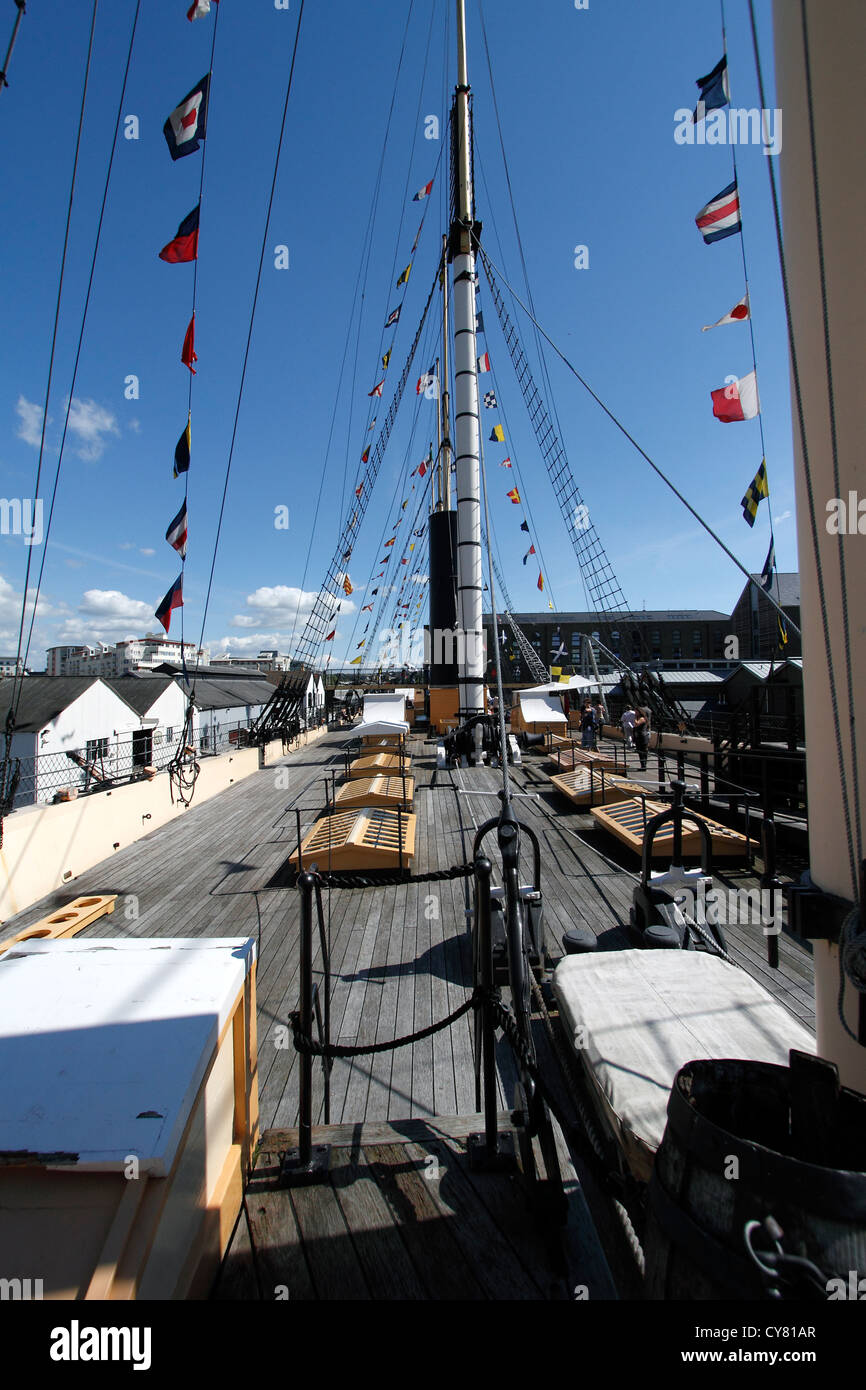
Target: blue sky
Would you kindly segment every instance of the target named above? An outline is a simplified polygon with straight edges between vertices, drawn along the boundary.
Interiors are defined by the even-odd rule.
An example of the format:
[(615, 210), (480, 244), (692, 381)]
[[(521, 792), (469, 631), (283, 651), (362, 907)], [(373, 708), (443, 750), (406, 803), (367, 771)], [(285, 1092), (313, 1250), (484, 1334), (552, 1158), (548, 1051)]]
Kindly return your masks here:
[[(696, 79), (722, 56), (719, 6), (710, 0), (591, 0), (584, 11), (565, 0), (488, 0), (485, 14), (503, 133), (530, 282), (540, 322), (617, 415), (750, 569), (760, 570), (769, 543), (767, 504), (750, 532), (738, 504), (762, 457), (758, 421), (723, 426), (712, 417), (710, 391), (752, 367), (747, 325), (702, 332), (744, 294), (739, 238), (705, 247), (693, 217), (731, 178), (731, 148), (676, 144), (674, 111), (694, 104)], [(241, 655), (288, 645), (299, 601), (301, 621), (333, 552), (368, 434), (368, 390), (380, 379), (380, 353), (394, 339), (379, 420), (383, 419), (434, 275), (445, 215), (447, 152), (443, 152), (396, 335), (381, 333), (423, 209), (410, 196), (435, 174), (443, 141), (425, 139), (425, 117), (444, 119), (454, 81), (453, 0), (414, 5), (395, 87), (409, 4), (307, 0), (205, 635), (209, 649)], [(201, 153), (171, 163), (161, 129), (166, 116), (207, 69), (215, 14), (189, 25), (186, 0), (145, 0), (122, 112), (139, 117), (139, 139), (118, 139), (30, 660), (38, 670), (51, 643), (118, 639), (157, 628), (152, 612), (180, 568), (163, 535), (184, 494), (172, 471), (173, 448), (186, 420), (188, 376), (178, 357), (192, 302), (192, 265), (166, 266), (156, 255), (198, 198)], [(221, 0), (208, 127), (199, 261), (184, 636), (199, 636), (299, 1), (280, 11), (268, 0)], [(6, 158), (0, 452), (6, 497), (31, 498), (91, 7), (88, 0), (27, 10), (0, 104)], [(630, 607), (733, 607), (743, 579), (553, 356), (547, 358), (565, 450)], [(485, 410), (483, 424), (506, 423), (506, 449), (486, 444), (493, 528), (516, 609), (543, 608), (518, 511), (504, 495), (516, 479), (496, 464), (507, 452), (516, 463), (551, 599), (562, 609), (586, 607), (583, 583), (525, 412), (483, 276), (480, 294), (494, 381), (502, 413)], [(796, 569), (790, 406), (784, 317), (765, 156), (751, 144), (737, 149), (778, 568)], [(40, 493), (51, 491), (134, 7), (133, 0), (101, 6), (73, 216)], [(355, 590), (339, 617), (334, 657), (356, 650), (356, 621), (414, 468), (435, 436), (434, 407), (412, 388), (436, 351), (434, 321), (428, 323), (349, 570)], [(469, 0), (469, 57), (475, 109), (477, 198), (485, 248), (524, 293), (475, 0)], [(14, 651), (27, 552), (22, 537), (0, 535), (0, 650)], [(745, 0), (727, 0), (728, 49), (735, 106), (759, 105)], [(757, 4), (763, 62), (773, 90), (770, 5)], [(366, 237), (392, 95), (394, 103), (370, 238)], [(510, 308), (535, 363), (530, 324)], [(289, 269), (275, 269), (273, 247), (289, 247)], [(289, 507), (289, 530), (274, 528), (274, 508)], [(139, 378), (139, 399), (124, 399), (125, 378)], [(575, 246), (588, 246), (589, 268), (575, 269)]]

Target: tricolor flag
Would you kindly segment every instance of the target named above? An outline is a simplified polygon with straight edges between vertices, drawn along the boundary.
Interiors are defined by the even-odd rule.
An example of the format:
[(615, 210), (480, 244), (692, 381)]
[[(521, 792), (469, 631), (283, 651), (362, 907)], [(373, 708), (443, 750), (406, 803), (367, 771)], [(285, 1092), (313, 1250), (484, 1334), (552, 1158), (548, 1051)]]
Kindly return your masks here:
[(726, 54), (709, 74), (696, 80), (696, 84), (699, 88), (699, 97), (697, 106), (693, 114), (693, 123), (697, 123), (704, 118), (707, 112), (722, 107), (730, 101), (730, 97)]
[(769, 492), (766, 465), (765, 459), (761, 464), (741, 503), (744, 519), (750, 527), (753, 527), (760, 502), (763, 498), (769, 497)]
[(486, 373), (490, 371), (490, 366), (489, 353), (486, 352), (477, 359), (478, 371), (480, 373)]
[(505, 468), (512, 468), (512, 464), (509, 456), (506, 460), (501, 461), (499, 466)]
[(747, 320), (750, 316), (749, 296), (748, 291), (727, 314), (711, 325), (704, 325), (701, 331), (708, 331), (717, 326), (721, 326), (729, 323)]
[(164, 628), (167, 634), (170, 630), (171, 614), (174, 609), (183, 606), (182, 587), (183, 574), (182, 572), (166, 594), (155, 612), (155, 616)]
[(200, 205), (197, 205), (193, 210), (179, 225), (174, 238), (162, 248), (158, 257), (168, 263), (185, 263), (197, 259)]
[(367, 395), (371, 397), (381, 397), (384, 384), (384, 377)]
[(522, 562), (524, 566), (525, 566), (530, 555), (532, 555), (536, 553), (534, 545), (531, 545), (529, 549), (524, 556)]
[(177, 443), (174, 454), (174, 462), (173, 475), (176, 479), (180, 474), (188, 471), (190, 463), (191, 449), (191, 416), (189, 416), (186, 427)]
[[(211, 0), (194, 0), (194, 2), (187, 11), (187, 19), (191, 22), (201, 17), (205, 16), (210, 12)], [(213, 3), (218, 3), (218, 0), (213, 0)]]
[(518, 489), (517, 488), (513, 488), (506, 494), (513, 504), (519, 504), (521, 500)]
[(710, 244), (724, 238), (741, 232), (741, 215), (737, 184), (735, 179), (698, 213), (695, 220), (706, 244)]
[(542, 573), (539, 573), (537, 584), (538, 591), (543, 591), (544, 587), (544, 582)]
[(494, 442), (505, 442), (505, 439), (503, 427), (499, 424), (494, 426), (489, 439)]
[(413, 201), (422, 201), (430, 195), (433, 185), (434, 180), (431, 180), (420, 190), (413, 196)]
[(188, 530), (187, 523), (187, 505), (185, 499), (180, 509), (166, 531), (165, 538), (172, 547), (185, 559), (186, 554)]
[(200, 143), (206, 136), (207, 105), (210, 74), (206, 74), (168, 117), (163, 128), (164, 133), (172, 159), (176, 160), (198, 150)]
[(497, 405), (497, 400), (494, 391), (489, 391), (484, 394), (483, 401), (485, 408), (495, 408)]
[(434, 384), (436, 379), (435, 372), (435, 362), (427, 373), (423, 374), (419, 378), (416, 385), (416, 394), (420, 394), (427, 390)]
[(761, 585), (766, 591), (770, 591), (772, 586), (773, 574), (775, 567), (774, 541), (772, 538), (761, 576)]
[(194, 366), (192, 364), (198, 360), (194, 348), (195, 317), (194, 312), (187, 329), (183, 343), (181, 360), (184, 365), (186, 365), (192, 374), (196, 374)]
[(387, 328), (396, 324), (399, 320), (402, 306), (400, 305), (390, 313), (386, 321), (385, 327)]
[(736, 422), (754, 418), (761, 412), (756, 381), (756, 374), (754, 370), (742, 378), (734, 380), (724, 387), (711, 392), (714, 416), (724, 423)]
[(401, 274), (396, 283), (396, 288), (403, 284), (407, 283), (410, 275), (412, 263), (410, 262)]

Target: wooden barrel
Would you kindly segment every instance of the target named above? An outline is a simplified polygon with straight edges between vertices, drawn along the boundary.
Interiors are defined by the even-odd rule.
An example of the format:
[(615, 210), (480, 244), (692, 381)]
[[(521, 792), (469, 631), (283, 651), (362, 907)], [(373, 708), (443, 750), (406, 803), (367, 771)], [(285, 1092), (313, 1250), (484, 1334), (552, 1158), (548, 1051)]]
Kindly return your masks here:
[[(681, 1068), (671, 1090), (665, 1133), (654, 1163), (645, 1240), (647, 1298), (681, 1300), (769, 1298), (774, 1282), (784, 1298), (850, 1298), (863, 1278), (862, 1293), (866, 1295), (866, 1097), (840, 1086), (835, 1066), (820, 1059), (792, 1051), (788, 1067), (741, 1060), (700, 1060)], [(749, 1222), (763, 1222), (770, 1216), (781, 1230), (778, 1280), (763, 1273), (749, 1251), (746, 1235)], [(752, 1244), (758, 1253), (779, 1250), (764, 1230), (752, 1231)]]

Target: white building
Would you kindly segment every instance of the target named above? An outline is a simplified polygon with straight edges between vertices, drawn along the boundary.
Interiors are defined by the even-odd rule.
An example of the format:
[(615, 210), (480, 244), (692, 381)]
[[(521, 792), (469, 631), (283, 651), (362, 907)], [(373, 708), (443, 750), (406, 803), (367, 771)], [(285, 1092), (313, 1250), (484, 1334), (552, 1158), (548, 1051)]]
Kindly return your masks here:
[(100, 641), (95, 646), (55, 647), (47, 650), (47, 675), (114, 677), (121, 677), (131, 672), (142, 670), (153, 671), (165, 662), (181, 663), (182, 652), (188, 666), (208, 661), (208, 653), (199, 649), (191, 642), (181, 643), (158, 634), (149, 633), (143, 638), (118, 642), (114, 647)]
[(291, 658), (287, 656), (281, 656), (277, 651), (263, 650), (255, 658), (249, 657), (234, 657), (226, 656), (214, 658), (210, 664), (215, 667), (236, 668), (254, 668), (260, 671), (269, 671), (286, 672), (291, 669)]

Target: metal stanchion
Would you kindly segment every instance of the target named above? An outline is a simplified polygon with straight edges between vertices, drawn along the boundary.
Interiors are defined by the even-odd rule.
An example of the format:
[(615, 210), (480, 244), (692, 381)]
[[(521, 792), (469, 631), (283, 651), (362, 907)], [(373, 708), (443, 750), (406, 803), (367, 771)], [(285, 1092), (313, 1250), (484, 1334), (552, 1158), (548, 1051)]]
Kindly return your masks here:
[[(300, 1054), (298, 1147), (287, 1151), (281, 1163), (280, 1186), (311, 1184), (322, 1180), (328, 1175), (330, 1148), (326, 1145), (312, 1145), (312, 1053), (305, 1051)], [(312, 972), (313, 899), (317, 878), (312, 872), (302, 872), (298, 884), (301, 895), (300, 944), (300, 1028), (304, 1038), (312, 1038), (314, 1007)]]

